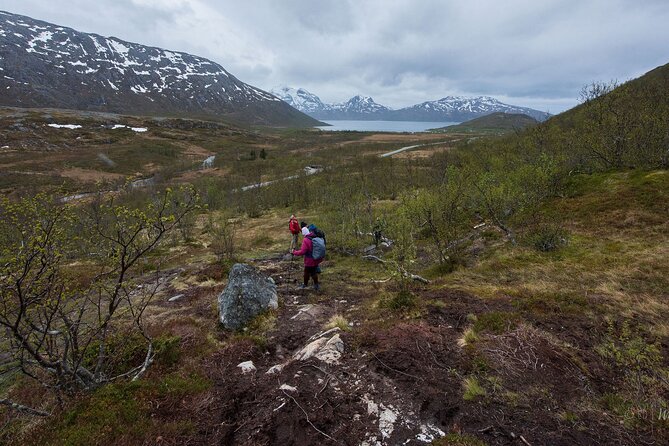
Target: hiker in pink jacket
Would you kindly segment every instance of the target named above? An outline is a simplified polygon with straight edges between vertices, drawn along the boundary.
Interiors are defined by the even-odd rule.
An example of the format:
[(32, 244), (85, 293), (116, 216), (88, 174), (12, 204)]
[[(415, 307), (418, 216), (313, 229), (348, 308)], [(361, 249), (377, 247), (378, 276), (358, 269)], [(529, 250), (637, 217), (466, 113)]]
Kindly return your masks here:
[(322, 261), (322, 259), (314, 259), (312, 255), (313, 247), (312, 239), (315, 235), (306, 227), (302, 227), (302, 234), (304, 236), (300, 250), (296, 250), (291, 253), (295, 256), (304, 256), (304, 280), (303, 284), (299, 286), (299, 289), (303, 289), (307, 288), (310, 276), (313, 280), (315, 291), (320, 289), (318, 277), (319, 265)]

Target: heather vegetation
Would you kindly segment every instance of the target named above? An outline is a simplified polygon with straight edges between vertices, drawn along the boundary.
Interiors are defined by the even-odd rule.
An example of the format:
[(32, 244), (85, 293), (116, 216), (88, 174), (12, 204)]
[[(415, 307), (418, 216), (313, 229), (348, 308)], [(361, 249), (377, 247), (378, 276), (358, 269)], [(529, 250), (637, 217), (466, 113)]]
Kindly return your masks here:
[[(669, 327), (665, 319), (669, 286), (669, 115), (667, 66), (622, 85), (594, 84), (584, 89), (579, 107), (516, 133), (498, 137), (470, 133), (388, 135), (300, 130), (241, 129), (221, 124), (131, 119), (151, 129), (145, 134), (99, 127), (100, 117), (69, 117), (84, 127), (67, 133), (44, 127), (54, 113), (4, 111), (2, 131), (20, 148), (0, 153), (0, 161), (10, 173), (3, 176), (0, 291), (3, 356), (0, 383), (4, 442), (19, 443), (46, 437), (48, 443), (85, 444), (98, 432), (100, 444), (181, 443), (280, 444), (283, 424), (302, 442), (359, 444), (368, 430), (367, 391), (349, 384), (336, 391), (330, 382), (345, 383), (352, 372), (380, 387), (389, 380), (394, 390), (383, 394), (396, 406), (407, 403), (423, 420), (446, 434), (432, 444), (504, 444), (521, 439), (529, 444), (659, 444), (669, 439), (669, 424), (661, 415), (669, 409)], [(267, 367), (322, 328), (341, 330), (350, 371), (304, 367), (303, 381), (318, 376), (313, 394), (283, 397), (291, 412), (276, 409), (276, 380), (258, 372), (257, 378), (242, 377), (235, 365), (250, 358)], [(213, 304), (232, 262), (253, 261), (278, 279), (281, 306), (236, 334), (219, 329)], [(293, 296), (297, 265), (279, 260), (288, 247), (287, 218), (292, 212), (327, 232), (329, 254), (324, 266), (323, 293)], [(292, 298), (323, 309), (313, 326), (293, 320)], [(379, 155), (407, 145), (432, 144), (386, 158)], [(61, 203), (62, 195), (98, 191), (98, 195)], [(391, 246), (369, 251), (376, 230)], [(131, 181), (151, 177), (151, 184), (132, 188)], [(201, 168), (202, 159), (214, 155), (213, 167)], [(26, 133), (10, 128), (18, 118)]]

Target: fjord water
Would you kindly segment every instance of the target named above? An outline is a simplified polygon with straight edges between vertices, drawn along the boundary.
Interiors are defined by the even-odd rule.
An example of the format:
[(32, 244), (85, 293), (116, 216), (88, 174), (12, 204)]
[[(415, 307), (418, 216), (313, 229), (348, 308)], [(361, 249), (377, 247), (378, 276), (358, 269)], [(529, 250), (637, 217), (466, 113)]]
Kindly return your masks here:
[(422, 132), (430, 129), (459, 124), (459, 122), (428, 122), (406, 121), (371, 121), (349, 120), (328, 120), (324, 122), (331, 126), (318, 126), (317, 128), (327, 131), (359, 131), (382, 132)]

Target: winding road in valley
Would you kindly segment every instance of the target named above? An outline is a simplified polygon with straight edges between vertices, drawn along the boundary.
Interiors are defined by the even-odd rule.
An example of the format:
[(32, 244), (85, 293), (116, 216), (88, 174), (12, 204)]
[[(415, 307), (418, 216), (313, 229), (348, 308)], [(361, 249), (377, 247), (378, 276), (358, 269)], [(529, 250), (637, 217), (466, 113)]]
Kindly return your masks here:
[(384, 153), (378, 156), (381, 158), (389, 157), (403, 152), (417, 148), (448, 143), (454, 142), (458, 140), (451, 140), (449, 141), (443, 141), (431, 143), (420, 144), (403, 147), (390, 152)]
[[(456, 140), (443, 141), (405, 146), (395, 150), (377, 155), (381, 158), (390, 157), (400, 153), (418, 148), (443, 144), (455, 142)], [(279, 182), (299, 178), (300, 174), (248, 185), (241, 187), (235, 191), (246, 191), (263, 187)], [(101, 193), (117, 192), (118, 189), (101, 192), (91, 192), (72, 195), (60, 198), (62, 202), (68, 202), (92, 196)], [(131, 183), (131, 188), (141, 188), (155, 184), (152, 177), (136, 180)], [(322, 167), (308, 166), (304, 168), (306, 176), (320, 173), (324, 170)], [(215, 156), (214, 154), (203, 161), (201, 168), (206, 169), (212, 167)]]

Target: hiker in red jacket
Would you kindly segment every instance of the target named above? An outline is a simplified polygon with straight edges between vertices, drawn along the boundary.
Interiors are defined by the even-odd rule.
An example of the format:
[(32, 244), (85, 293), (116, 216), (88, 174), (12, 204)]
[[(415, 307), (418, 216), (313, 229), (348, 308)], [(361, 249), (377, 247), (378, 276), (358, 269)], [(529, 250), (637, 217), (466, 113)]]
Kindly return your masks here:
[(289, 222), (289, 230), (292, 236), (291, 241), (289, 252), (291, 252), (296, 249), (298, 240), (298, 236), (301, 232), (299, 223), (297, 219), (294, 215), (291, 215)]
[(302, 289), (307, 288), (310, 276), (313, 279), (314, 289), (318, 291), (320, 289), (318, 277), (319, 265), (322, 261), (322, 259), (314, 259), (312, 255), (313, 247), (312, 239), (315, 235), (306, 227), (302, 227), (302, 233), (304, 236), (300, 250), (295, 250), (291, 253), (295, 256), (304, 256), (304, 283), (297, 288)]

